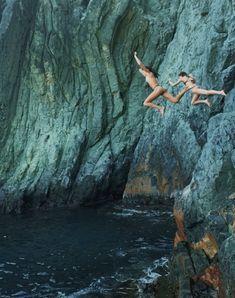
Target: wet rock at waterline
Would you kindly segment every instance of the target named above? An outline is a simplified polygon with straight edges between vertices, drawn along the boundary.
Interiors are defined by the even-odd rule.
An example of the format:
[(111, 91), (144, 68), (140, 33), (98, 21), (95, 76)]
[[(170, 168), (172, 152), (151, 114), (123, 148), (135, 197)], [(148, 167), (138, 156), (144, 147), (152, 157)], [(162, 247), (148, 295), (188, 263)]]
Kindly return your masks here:
[[(175, 275), (174, 283), (179, 292), (179, 294), (185, 290), (185, 284), (188, 284), (188, 290), (191, 294), (199, 292), (202, 287), (206, 297), (212, 297), (216, 296), (230, 298), (234, 297), (235, 290), (234, 285), (234, 272), (235, 256), (232, 249), (235, 218), (235, 170), (234, 163), (235, 131), (234, 127), (235, 119), (235, 112), (228, 112), (217, 115), (210, 119), (207, 132), (207, 142), (203, 148), (201, 155), (194, 170), (192, 179), (190, 183), (175, 200), (175, 216), (178, 228), (175, 240), (175, 251), (173, 259), (174, 268), (179, 271)], [(182, 272), (182, 268), (187, 271), (187, 275)], [(228, 254), (230, 254), (229, 259), (229, 267), (228, 264)]]

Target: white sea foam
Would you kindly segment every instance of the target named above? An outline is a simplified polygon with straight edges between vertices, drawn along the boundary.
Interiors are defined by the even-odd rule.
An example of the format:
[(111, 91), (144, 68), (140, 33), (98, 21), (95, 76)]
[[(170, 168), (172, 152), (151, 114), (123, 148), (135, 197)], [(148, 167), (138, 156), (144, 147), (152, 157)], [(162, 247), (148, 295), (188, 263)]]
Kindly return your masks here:
[(116, 216), (123, 217), (130, 217), (138, 215), (138, 216), (142, 216), (150, 218), (151, 220), (158, 221), (161, 216), (165, 216), (166, 215), (170, 217), (173, 216), (172, 212), (168, 211), (156, 210), (143, 210), (131, 208), (123, 208), (117, 207), (114, 209), (118, 210), (112, 213), (112, 214)]
[(50, 274), (46, 272), (38, 272), (37, 275), (40, 276), (48, 276)]
[(13, 297), (24, 297), (28, 294), (24, 291), (20, 291), (11, 295)]
[[(8, 274), (13, 274), (13, 272), (12, 271), (4, 270), (3, 273)], [(2, 270), (1, 269), (1, 271), (2, 271)]]
[(118, 250), (118, 252), (117, 250), (115, 255), (119, 257), (124, 257), (128, 254), (126, 252), (122, 250)]
[(14, 262), (6, 262), (6, 264), (15, 266), (17, 264)]
[[(138, 293), (136, 297), (142, 297), (143, 290), (147, 284), (150, 284), (156, 281), (161, 275), (157, 270), (164, 268), (168, 269), (168, 260), (165, 256), (161, 258), (156, 260), (147, 268), (143, 272), (144, 274), (137, 280), (132, 278), (124, 277), (123, 274), (117, 272), (110, 277), (102, 277), (98, 279), (93, 281), (89, 286), (71, 294), (67, 296), (62, 292), (58, 293), (57, 298), (68, 298), (97, 297), (94, 295), (104, 295), (112, 291), (114, 285), (118, 283), (135, 282)], [(117, 287), (117, 291), (123, 291), (123, 295), (127, 293), (125, 291), (133, 288), (126, 288), (126, 284), (125, 286), (121, 286)]]
[(156, 282), (156, 281), (161, 275), (158, 271), (158, 269), (166, 268), (167, 271), (168, 265), (168, 260), (166, 257), (162, 257), (162, 258), (155, 260), (152, 265), (147, 268), (148, 269), (143, 270), (144, 274), (141, 278), (139, 278), (137, 282), (138, 288), (138, 292), (140, 297), (142, 297), (141, 295), (143, 292), (143, 290), (147, 284), (150, 284)]
[(108, 289), (104, 287), (105, 285), (105, 277), (101, 277), (98, 279), (93, 281), (89, 286), (78, 291), (67, 296), (59, 296), (58, 298), (62, 297), (73, 298), (77, 298), (82, 297), (89, 294), (104, 294)]

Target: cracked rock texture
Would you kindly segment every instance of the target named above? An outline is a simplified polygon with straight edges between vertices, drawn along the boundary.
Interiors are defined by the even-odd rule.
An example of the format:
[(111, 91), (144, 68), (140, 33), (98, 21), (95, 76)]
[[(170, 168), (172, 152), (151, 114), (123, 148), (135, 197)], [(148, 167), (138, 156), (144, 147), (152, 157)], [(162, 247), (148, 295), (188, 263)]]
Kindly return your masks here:
[[(1, 163), (0, 174), (1, 180), (0, 203), (2, 212), (21, 211), (28, 207), (55, 206), (66, 204), (92, 204), (110, 197), (121, 197), (127, 177), (129, 166), (135, 146), (141, 134), (145, 112), (141, 103), (146, 91), (139, 87), (139, 77), (132, 62), (133, 51), (139, 47), (141, 54), (158, 33), (146, 15), (151, 6), (132, 1), (79, 1), (56, 0), (44, 1), (11, 0), (0, 1), (1, 15), (0, 31), (1, 59), (0, 119), (2, 128), (0, 157)], [(162, 58), (167, 46), (166, 42), (162, 47)]]
[[(235, 257), (234, 252), (235, 204), (235, 0), (182, 1), (144, 0), (0, 0), (0, 44), (1, 48), (0, 65), (0, 123), (1, 127), (0, 144), (0, 212), (21, 212), (28, 208), (33, 208), (83, 204), (90, 205), (123, 196), (125, 202), (129, 204), (144, 203), (154, 203), (160, 198), (175, 196), (175, 215), (178, 228), (176, 236), (174, 261), (180, 273), (176, 273), (175, 283), (179, 297), (189, 297), (204, 292), (205, 297), (215, 296), (219, 292), (222, 297), (235, 297), (234, 288)], [(135, 49), (145, 64), (153, 66), (160, 74), (160, 83), (166, 87), (168, 78), (176, 79), (180, 70), (193, 73), (199, 86), (209, 89), (225, 89), (228, 97), (212, 96), (212, 109), (204, 105), (192, 106), (190, 91), (176, 106), (159, 98), (159, 103), (167, 107), (163, 119), (156, 111), (143, 107), (142, 103), (151, 90), (145, 85), (133, 59)], [(177, 88), (169, 92), (177, 93), (181, 87)]]
[[(215, 115), (209, 122), (207, 133), (207, 142), (203, 148), (201, 155), (195, 167), (192, 179), (190, 183), (175, 200), (174, 212), (178, 228), (176, 235), (175, 244), (176, 251), (173, 261), (177, 268), (181, 268), (178, 273), (175, 270), (175, 275), (180, 277), (175, 281), (176, 286), (179, 290), (179, 297), (184, 297), (185, 287), (192, 294), (196, 295), (201, 282), (218, 291), (216, 297), (235, 297), (235, 281), (234, 277), (235, 271), (234, 239), (235, 221), (235, 167), (234, 160), (235, 138), (234, 136), (235, 112), (228, 112)], [(204, 288), (204, 293), (205, 297), (214, 297), (215, 293), (209, 293), (208, 288)], [(183, 267), (186, 273), (181, 274)]]
[[(173, 6), (163, 1), (108, 1), (62, 0), (39, 1), (0, 0), (1, 18), (0, 28), (1, 60), (0, 119), (2, 127), (0, 161), (0, 205), (2, 212), (20, 212), (28, 208), (81, 204), (94, 204), (110, 198), (120, 198), (125, 188), (130, 166), (134, 157), (134, 150), (143, 131), (143, 124), (149, 121), (151, 114), (146, 112), (142, 105), (143, 100), (150, 90), (143, 83), (133, 59), (133, 50), (138, 50), (139, 55), (148, 63), (158, 68), (163, 61), (170, 43), (173, 39), (176, 32), (179, 1)], [(159, 115), (155, 114), (154, 122), (160, 121)]]
[[(225, 89), (230, 95), (225, 98), (214, 96), (209, 98), (212, 104), (211, 110), (205, 105), (192, 106), (190, 92), (176, 105), (159, 101), (167, 107), (165, 116), (162, 120), (154, 110), (148, 110), (144, 120), (144, 128), (137, 146), (135, 152), (128, 178), (128, 182), (124, 193), (125, 199), (129, 202), (139, 194), (145, 194), (154, 199), (163, 196), (168, 196), (174, 191), (188, 185), (192, 178), (192, 174), (204, 147), (207, 141), (208, 126), (212, 117), (223, 112), (234, 112), (234, 105), (235, 57), (234, 52), (235, 28), (234, 21), (235, 15), (234, 1), (180, 1), (177, 5), (169, 4), (176, 8), (177, 14), (175, 20), (174, 34), (169, 43), (163, 59), (159, 65), (160, 81), (165, 87), (168, 78), (177, 78), (179, 71), (185, 71), (194, 75), (199, 86), (208, 89)], [(169, 92), (178, 93), (170, 87)], [(159, 29), (160, 33), (164, 34), (164, 29)], [(141, 178), (143, 186), (139, 183)], [(143, 60), (148, 62), (147, 58)]]

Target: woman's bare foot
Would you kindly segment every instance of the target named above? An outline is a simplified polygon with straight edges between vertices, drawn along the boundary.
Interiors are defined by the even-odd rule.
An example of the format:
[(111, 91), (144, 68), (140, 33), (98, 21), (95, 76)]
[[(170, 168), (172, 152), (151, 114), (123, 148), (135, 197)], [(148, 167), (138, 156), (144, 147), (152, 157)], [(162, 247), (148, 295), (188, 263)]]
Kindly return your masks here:
[(161, 114), (162, 117), (164, 115), (165, 107), (161, 107), (159, 110), (159, 111)]
[(226, 94), (223, 89), (220, 93), (221, 95), (226, 96)]
[(205, 99), (205, 104), (209, 105), (207, 106), (210, 107), (211, 107), (211, 102), (207, 99), (209, 98)]

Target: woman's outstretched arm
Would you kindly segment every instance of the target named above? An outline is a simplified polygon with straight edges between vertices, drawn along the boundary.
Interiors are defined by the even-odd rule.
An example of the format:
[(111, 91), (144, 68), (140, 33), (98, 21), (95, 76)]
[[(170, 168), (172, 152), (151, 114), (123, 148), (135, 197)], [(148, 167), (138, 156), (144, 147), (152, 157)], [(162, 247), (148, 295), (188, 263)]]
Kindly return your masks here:
[(149, 72), (149, 71), (137, 56), (137, 52), (134, 52), (134, 57), (137, 63), (140, 67), (142, 70)]
[(179, 78), (175, 83), (170, 80), (168, 80), (168, 83), (172, 86), (170, 87), (175, 87), (176, 86), (182, 82)]

